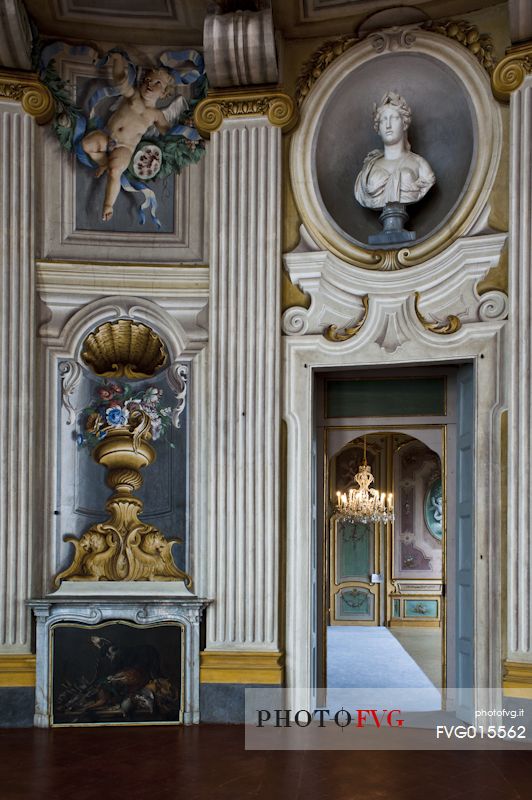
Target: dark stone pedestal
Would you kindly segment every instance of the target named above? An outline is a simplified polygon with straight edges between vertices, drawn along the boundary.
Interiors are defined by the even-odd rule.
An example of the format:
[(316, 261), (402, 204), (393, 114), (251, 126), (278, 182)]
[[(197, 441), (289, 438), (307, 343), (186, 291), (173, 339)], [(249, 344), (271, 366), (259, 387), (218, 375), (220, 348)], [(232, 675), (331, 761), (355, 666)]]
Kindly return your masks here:
[(399, 244), (416, 240), (416, 233), (413, 231), (408, 231), (403, 228), (408, 219), (408, 215), (404, 204), (400, 203), (388, 203), (384, 207), (379, 217), (379, 220), (383, 226), (383, 232), (368, 236), (368, 243), (372, 245), (386, 245)]

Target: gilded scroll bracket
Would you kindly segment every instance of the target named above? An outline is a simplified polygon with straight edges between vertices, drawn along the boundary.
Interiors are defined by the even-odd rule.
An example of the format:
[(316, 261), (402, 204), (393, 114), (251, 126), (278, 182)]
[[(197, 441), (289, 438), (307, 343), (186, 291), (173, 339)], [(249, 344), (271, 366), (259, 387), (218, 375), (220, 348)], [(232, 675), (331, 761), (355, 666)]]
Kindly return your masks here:
[(420, 298), (420, 292), (415, 292), (414, 308), (417, 318), (424, 328), (429, 331), (437, 334), (446, 335), (452, 334), (458, 331), (462, 326), (461, 319), (457, 316), (452, 314), (447, 316), (446, 320), (442, 321), (431, 321), (423, 315), (419, 309), (418, 305)]
[(273, 126), (279, 127), (285, 132), (291, 129), (297, 120), (297, 111), (293, 99), (283, 91), (273, 89), (261, 91), (240, 91), (229, 93), (212, 92), (195, 107), (194, 118), (195, 124), (202, 136), (207, 137), (212, 133), (218, 130), (226, 119), (244, 119), (248, 117), (265, 116)]
[(339, 332), (339, 326), (332, 324), (326, 328), (323, 334), (328, 341), (335, 342), (342, 342), (351, 339), (359, 333), (367, 319), (369, 308), (369, 296), (365, 294), (362, 298), (364, 313), (360, 321), (354, 325), (345, 328), (343, 333)]
[(503, 102), (509, 102), (510, 95), (521, 87), (527, 75), (532, 74), (532, 42), (508, 49), (505, 56), (497, 65), (491, 77), (492, 89), (494, 96), (499, 100)]
[(25, 113), (33, 117), (39, 125), (47, 124), (53, 117), (55, 108), (52, 96), (49, 90), (45, 87), (34, 73), (16, 70), (10, 70), (4, 68), (0, 70), (0, 99), (6, 99), (20, 102)]

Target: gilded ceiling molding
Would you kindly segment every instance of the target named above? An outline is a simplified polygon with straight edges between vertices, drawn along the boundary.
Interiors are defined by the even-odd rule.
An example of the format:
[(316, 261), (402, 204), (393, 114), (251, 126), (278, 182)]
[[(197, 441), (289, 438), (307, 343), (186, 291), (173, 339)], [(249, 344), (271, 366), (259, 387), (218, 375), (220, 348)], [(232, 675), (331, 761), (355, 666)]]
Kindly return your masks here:
[[(493, 54), (494, 46), (492, 37), (488, 34), (481, 34), (476, 26), (464, 20), (449, 20), (389, 28), (382, 31), (371, 32), (366, 38), (378, 53), (399, 48), (409, 48), (415, 41), (415, 31), (423, 29), (445, 36), (464, 46), (478, 61), (483, 68), (491, 74), (495, 65)], [(300, 107), (316, 82), (328, 66), (347, 50), (363, 39), (347, 35), (324, 42), (304, 64), (296, 83), (296, 105)]]
[(497, 65), (492, 75), (491, 81), (493, 94), (498, 100), (508, 103), (511, 93), (519, 89), (527, 75), (532, 73), (532, 42), (529, 43), (508, 49), (505, 56)]
[(420, 296), (420, 292), (415, 292), (415, 311), (417, 318), (421, 323), (425, 329), (434, 333), (444, 335), (452, 334), (458, 331), (462, 326), (461, 320), (455, 315), (449, 315), (445, 321), (430, 321), (422, 314), (418, 307)]
[(47, 124), (52, 118), (55, 110), (52, 95), (34, 73), (4, 69), (0, 69), (0, 98), (21, 102), (23, 110), (28, 114), (36, 119), (37, 123), (41, 125)]
[(345, 327), (343, 333), (338, 333), (339, 326), (333, 324), (328, 326), (325, 330), (323, 334), (328, 341), (339, 342), (347, 341), (355, 336), (362, 328), (368, 316), (369, 304), (369, 295), (362, 296), (362, 302), (364, 309), (364, 314), (360, 321), (353, 326)]
[(327, 41), (317, 50), (313, 54), (304, 64), (301, 73), (296, 82), (296, 103), (299, 108), (315, 83), (324, 71), (331, 63), (359, 40), (355, 37), (351, 36), (344, 36), (339, 38)]
[(493, 57), (494, 44), (492, 37), (488, 34), (481, 34), (476, 26), (471, 24), (465, 20), (450, 20), (442, 22), (431, 22), (425, 27), (432, 32), (441, 34), (450, 38), (461, 44), (477, 59), (480, 64), (487, 72), (491, 74), (495, 66), (495, 61)]
[(293, 127), (297, 119), (297, 111), (293, 99), (287, 94), (281, 91), (242, 91), (229, 93), (212, 93), (197, 105), (194, 114), (195, 125), (203, 137), (207, 137), (219, 129), (225, 119), (253, 116), (266, 116), (271, 124), (279, 127), (286, 131)]

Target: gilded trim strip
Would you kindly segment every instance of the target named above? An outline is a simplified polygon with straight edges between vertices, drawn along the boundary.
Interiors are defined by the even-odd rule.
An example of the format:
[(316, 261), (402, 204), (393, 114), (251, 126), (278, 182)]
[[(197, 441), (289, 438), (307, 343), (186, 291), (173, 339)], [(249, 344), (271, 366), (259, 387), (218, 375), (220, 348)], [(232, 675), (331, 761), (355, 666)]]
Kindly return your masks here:
[(200, 655), (200, 683), (260, 684), (275, 685), (283, 684), (284, 677), (284, 654), (280, 652), (251, 651), (233, 650), (231, 651), (203, 651)]
[(0, 657), (0, 687), (34, 687), (36, 684), (36, 656), (32, 654), (2, 654)]
[(3, 68), (0, 71), (0, 98), (17, 101), (21, 103), (24, 112), (35, 118), (39, 125), (44, 125), (51, 121), (55, 110), (54, 102), (51, 94), (47, 87), (43, 85), (36, 74), (29, 72), (10, 70)]
[(194, 122), (201, 135), (207, 138), (220, 128), (225, 119), (230, 119), (254, 116), (267, 116), (268, 120), (272, 125), (280, 127), (285, 132), (292, 128), (297, 121), (298, 114), (294, 101), (289, 95), (281, 91), (248, 91), (242, 92), (234, 92), (230, 94), (220, 93), (211, 93), (196, 106), (194, 113)]
[(421, 627), (430, 628), (442, 628), (441, 620), (435, 618), (429, 619), (405, 618), (403, 619), (395, 618), (390, 621), (390, 627), (417, 628)]
[(515, 662), (505, 661), (503, 665), (503, 684), (504, 696), (520, 698), (532, 700), (532, 663)]

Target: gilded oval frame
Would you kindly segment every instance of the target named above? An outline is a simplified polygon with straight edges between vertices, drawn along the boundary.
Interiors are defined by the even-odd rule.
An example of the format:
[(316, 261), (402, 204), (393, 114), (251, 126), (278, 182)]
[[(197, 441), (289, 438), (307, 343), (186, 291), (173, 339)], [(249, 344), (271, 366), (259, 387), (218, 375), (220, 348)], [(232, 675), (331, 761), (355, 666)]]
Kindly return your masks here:
[(292, 138), (290, 153), (290, 173), (295, 202), (304, 225), (317, 243), (343, 260), (359, 267), (375, 270), (393, 270), (421, 264), (441, 252), (458, 238), (466, 236), (471, 232), (487, 205), (495, 180), (502, 150), (502, 120), (499, 107), (492, 94), (489, 78), (477, 61), (464, 47), (445, 37), (417, 28), (407, 39), (403, 51), (436, 60), (449, 69), (462, 86), (470, 105), (475, 130), (474, 163), (464, 191), (458, 205), (448, 217), (444, 224), (419, 242), (407, 247), (385, 250), (369, 248), (354, 243), (340, 232), (324, 214), (317, 182), (314, 158), (315, 145), (323, 113), (331, 95), (348, 74), (388, 52), (397, 52), (397, 37), (390, 37), (388, 46), (377, 51), (371, 41), (371, 37), (355, 45), (334, 61), (321, 76), (306, 98), (301, 111), (300, 123)]

